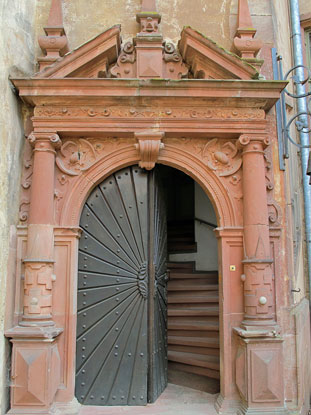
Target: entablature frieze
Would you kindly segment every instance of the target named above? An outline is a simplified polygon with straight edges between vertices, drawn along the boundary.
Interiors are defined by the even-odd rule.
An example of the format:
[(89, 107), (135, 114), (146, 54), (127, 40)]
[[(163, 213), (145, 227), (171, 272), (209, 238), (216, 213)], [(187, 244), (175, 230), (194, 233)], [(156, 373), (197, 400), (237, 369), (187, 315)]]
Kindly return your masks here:
[(261, 108), (243, 107), (236, 107), (213, 105), (197, 105), (197, 104), (178, 106), (166, 102), (161, 105), (113, 105), (51, 106), (37, 106), (34, 111), (34, 116), (32, 120), (35, 131), (42, 132), (49, 130), (56, 130), (62, 136), (69, 134), (78, 136), (85, 135), (93, 135), (105, 133), (109, 135), (128, 134), (134, 134), (141, 131), (153, 129), (158, 129), (169, 135), (190, 136), (198, 135), (203, 137), (223, 134), (229, 137), (237, 137), (244, 133), (265, 133), (267, 124), (265, 111)]

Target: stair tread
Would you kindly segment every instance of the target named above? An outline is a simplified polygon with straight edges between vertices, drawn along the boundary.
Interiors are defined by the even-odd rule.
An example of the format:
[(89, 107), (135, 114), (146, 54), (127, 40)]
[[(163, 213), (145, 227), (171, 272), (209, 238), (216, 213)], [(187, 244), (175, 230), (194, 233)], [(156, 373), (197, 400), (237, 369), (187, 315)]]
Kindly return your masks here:
[(167, 287), (168, 291), (200, 290), (217, 291), (218, 289), (218, 284), (213, 284), (203, 278), (195, 278), (191, 279), (184, 279), (180, 280), (176, 279), (176, 280), (169, 281)]
[(219, 299), (218, 292), (201, 291), (195, 292), (195, 291), (190, 293), (181, 291), (179, 292), (174, 291), (168, 293), (168, 303), (196, 303), (194, 302), (206, 303), (210, 302), (214, 303), (218, 303)]
[(170, 279), (175, 279), (173, 280), (179, 279), (183, 280), (184, 279), (207, 279), (205, 280), (212, 279), (218, 281), (218, 273), (216, 273), (212, 271), (210, 273), (206, 273), (192, 272), (191, 273), (187, 272), (178, 272), (170, 270)]
[(168, 262), (167, 267), (168, 265), (168, 268), (186, 269), (190, 269), (192, 270), (194, 266), (194, 262), (193, 261), (187, 262), (177, 262), (171, 261), (173, 262)]
[(215, 370), (196, 366), (192, 366), (190, 365), (177, 362), (169, 362), (169, 367), (174, 370), (178, 370), (184, 372), (196, 374), (219, 380), (220, 378), (220, 374), (219, 370)]
[(182, 319), (179, 321), (172, 319), (174, 318), (170, 318), (168, 319), (168, 323), (167, 325), (169, 330), (195, 330), (193, 331), (199, 330), (214, 331), (218, 331), (219, 329), (219, 322), (217, 321), (196, 321), (192, 319), (191, 321), (184, 321), (186, 320)]
[(218, 356), (210, 355), (203, 355), (192, 353), (172, 351), (168, 351), (168, 360), (182, 363), (189, 364), (195, 366), (210, 368), (215, 370), (219, 370), (219, 358)]
[(218, 337), (212, 338), (201, 337), (179, 336), (170, 336), (169, 334), (168, 339), (168, 344), (181, 345), (187, 346), (208, 347), (219, 348), (219, 339)]
[(209, 306), (211, 307), (191, 308), (180, 308), (168, 309), (168, 316), (218, 316), (219, 314), (219, 308), (214, 306)]

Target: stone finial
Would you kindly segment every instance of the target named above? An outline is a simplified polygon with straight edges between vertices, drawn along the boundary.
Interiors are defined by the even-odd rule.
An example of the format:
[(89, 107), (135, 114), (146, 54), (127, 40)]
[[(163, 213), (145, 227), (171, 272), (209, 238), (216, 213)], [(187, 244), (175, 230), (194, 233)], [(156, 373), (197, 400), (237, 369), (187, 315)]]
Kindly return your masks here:
[(38, 60), (40, 67), (40, 71), (53, 63), (61, 56), (62, 56), (69, 51), (68, 46), (68, 42), (64, 28), (63, 24), (62, 5), (62, 0), (52, 0), (48, 21), (48, 25), (44, 28), (46, 35), (39, 37), (38, 42), (43, 52), (46, 56), (39, 58)]
[(235, 39), (234, 37), (234, 44), (239, 53), (242, 58), (251, 62), (256, 58), (256, 56), (262, 47), (262, 41), (254, 38), (257, 31), (253, 26), (253, 25), (249, 9), (248, 0), (239, 0), (238, 7), (238, 26)]
[(161, 20), (161, 15), (157, 11), (156, 0), (142, 0), (141, 12), (136, 14), (136, 19), (139, 24), (140, 22), (140, 31), (139, 36), (153, 35), (160, 35), (159, 30), (159, 24)]

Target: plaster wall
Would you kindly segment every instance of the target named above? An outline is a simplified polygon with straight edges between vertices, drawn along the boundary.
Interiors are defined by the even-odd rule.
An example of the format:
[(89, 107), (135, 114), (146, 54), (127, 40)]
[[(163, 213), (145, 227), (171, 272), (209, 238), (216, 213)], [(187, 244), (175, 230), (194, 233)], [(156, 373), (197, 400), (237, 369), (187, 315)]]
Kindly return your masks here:
[(309, 0), (299, 0), (300, 14), (306, 14), (311, 13), (311, 5)]
[[(8, 257), (11, 249), (10, 261), (14, 258), (14, 226), (18, 220), (18, 212), (20, 188), (21, 162), (24, 139), (21, 106), (10, 85), (7, 77), (14, 75), (21, 75), (30, 76), (34, 68), (34, 21), (36, 0), (2, 0), (0, 7), (0, 29), (1, 33), (0, 58), (0, 88), (1, 92), (0, 111), (0, 220), (0, 239), (1, 243), (0, 256), (0, 333), (3, 333), (5, 322), (5, 306), (6, 298), (4, 294), (6, 290), (7, 276), (12, 274), (8, 272)], [(0, 334), (0, 413), (4, 414), (8, 405), (9, 383), (8, 379), (9, 361), (9, 344)]]
[[(306, 275), (303, 244), (304, 236), (304, 230), (301, 225), (303, 221), (303, 195), (302, 186), (297, 186), (301, 181), (301, 169), (298, 149), (290, 143), (289, 148), (290, 157), (286, 162), (286, 169), (285, 174), (277, 170), (278, 162), (274, 163), (275, 175), (286, 176), (284, 189), (280, 194), (280, 199), (279, 203), (282, 204), (282, 199), (286, 200), (285, 213), (287, 220), (287, 229), (286, 229), (288, 241), (294, 241), (288, 244), (287, 251), (287, 261), (288, 267), (286, 276), (290, 281), (292, 288), (299, 288), (300, 292), (293, 295), (291, 300), (294, 304), (298, 304), (306, 295)], [(293, 66), (292, 59), (292, 47), (289, 35), (291, 31), (287, 4), (284, 1), (277, 5), (272, 2), (275, 44), (278, 54), (282, 56), (283, 70), (284, 74)], [(287, 120), (289, 120), (297, 111), (294, 100), (286, 95)], [(297, 135), (296, 141), (299, 141), (298, 133), (292, 127), (291, 134), (293, 138)], [(289, 91), (294, 92), (291, 82), (288, 87)], [(275, 152), (279, 151), (275, 148)]]
[[(195, 224), (195, 235), (197, 246), (197, 252), (195, 253), (170, 255), (170, 261), (195, 261), (196, 265), (196, 270), (209, 271), (218, 270), (218, 261), (217, 240), (214, 233), (213, 228), (210, 227), (203, 223), (196, 221)], [(195, 217), (201, 219), (210, 223), (217, 224), (217, 221), (213, 207), (208, 197), (200, 186), (195, 182)]]

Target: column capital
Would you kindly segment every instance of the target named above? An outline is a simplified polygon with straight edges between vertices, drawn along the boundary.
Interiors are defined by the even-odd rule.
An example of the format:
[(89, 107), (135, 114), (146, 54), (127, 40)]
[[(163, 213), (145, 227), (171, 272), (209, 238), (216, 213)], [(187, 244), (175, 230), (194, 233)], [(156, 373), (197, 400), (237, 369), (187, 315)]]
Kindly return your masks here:
[(271, 144), (271, 142), (270, 138), (266, 135), (245, 134), (241, 134), (239, 138), (236, 146), (244, 151), (250, 151), (248, 150), (257, 151), (261, 151)]
[(58, 150), (61, 147), (62, 143), (60, 137), (54, 132), (32, 132), (27, 138), (29, 142), (35, 150), (40, 151)]

